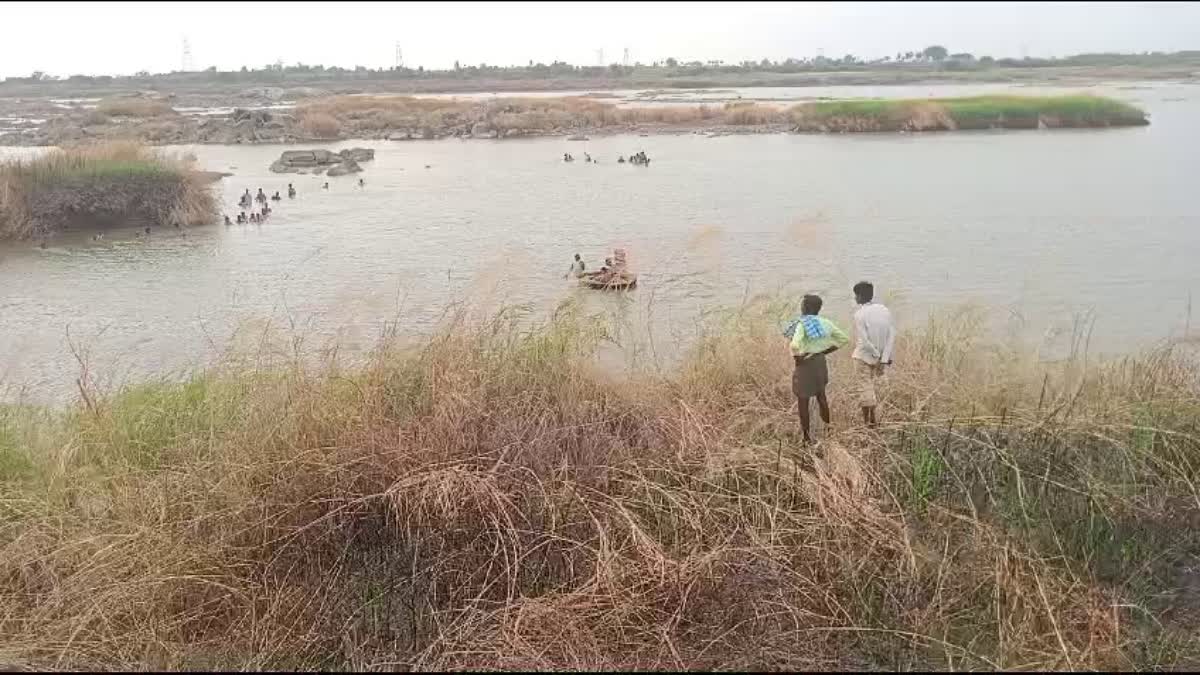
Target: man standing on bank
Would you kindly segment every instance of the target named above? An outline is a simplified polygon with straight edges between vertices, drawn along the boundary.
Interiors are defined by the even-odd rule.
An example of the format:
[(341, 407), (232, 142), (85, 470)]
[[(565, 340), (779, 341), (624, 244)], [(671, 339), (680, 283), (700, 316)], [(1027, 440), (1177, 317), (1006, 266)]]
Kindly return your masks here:
[(853, 290), (858, 307), (854, 314), (855, 347), (852, 355), (855, 365), (858, 395), (864, 422), (869, 428), (877, 425), (876, 409), (878, 405), (877, 380), (882, 376), (885, 366), (891, 365), (896, 332), (890, 311), (883, 304), (873, 301), (874, 286), (865, 280), (854, 285)]
[(794, 330), (791, 343), (795, 366), (792, 379), (792, 389), (798, 401), (798, 411), (805, 445), (812, 442), (810, 431), (810, 399), (816, 397), (822, 421), (828, 426), (831, 420), (830, 410), (825, 390), (830, 381), (825, 356), (848, 344), (849, 339), (842, 330), (830, 321), (818, 315), (823, 303), (820, 297), (815, 295), (804, 295), (801, 305), (801, 316)]

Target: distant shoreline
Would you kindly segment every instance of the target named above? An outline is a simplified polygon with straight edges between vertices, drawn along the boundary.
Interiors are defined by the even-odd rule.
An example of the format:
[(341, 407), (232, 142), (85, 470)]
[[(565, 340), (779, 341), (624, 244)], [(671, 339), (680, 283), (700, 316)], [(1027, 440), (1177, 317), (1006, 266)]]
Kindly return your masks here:
[(349, 95), (319, 97), (272, 109), (233, 108), (230, 112), (204, 115), (180, 114), (175, 99), (141, 92), (134, 96), (108, 97), (88, 106), (78, 105), (47, 116), (37, 125), (0, 137), (0, 145), (67, 146), (105, 141), (131, 141), (153, 145), (290, 145), (355, 139), (401, 141), (447, 138), (498, 139), (565, 135), (570, 140), (590, 134), (651, 134), (842, 133), (952, 131), (974, 129), (1095, 128), (1148, 125), (1144, 111), (1117, 100), (1087, 95), (1032, 96), (1000, 95), (931, 99), (811, 101), (789, 106), (737, 100), (694, 105), (624, 106), (589, 97), (502, 97), (479, 99), (432, 97)]

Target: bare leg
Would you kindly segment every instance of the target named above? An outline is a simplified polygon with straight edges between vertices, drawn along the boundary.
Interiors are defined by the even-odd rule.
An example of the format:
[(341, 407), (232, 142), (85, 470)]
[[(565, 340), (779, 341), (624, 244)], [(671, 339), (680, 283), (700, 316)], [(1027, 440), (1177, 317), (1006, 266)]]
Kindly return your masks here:
[(803, 437), (803, 442), (807, 444), (812, 442), (810, 431), (811, 420), (810, 416), (809, 397), (798, 397), (798, 410)]
[(830, 408), (825, 391), (822, 391), (816, 395), (816, 397), (818, 403), (820, 415), (823, 422), (828, 426), (831, 422)]

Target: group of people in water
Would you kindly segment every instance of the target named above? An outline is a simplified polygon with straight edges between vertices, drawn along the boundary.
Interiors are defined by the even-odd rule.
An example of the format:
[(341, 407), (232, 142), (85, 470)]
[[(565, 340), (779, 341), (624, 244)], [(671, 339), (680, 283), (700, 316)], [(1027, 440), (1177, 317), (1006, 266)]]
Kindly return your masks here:
[[(281, 201), (282, 197), (278, 191), (268, 197), (260, 186), (256, 195), (251, 196), (249, 188), (241, 195), (238, 204), (243, 210), (236, 216), (236, 220), (231, 220), (228, 215), (223, 216), (225, 225), (254, 223), (256, 224), (264, 222), (272, 212), (272, 208), (268, 205), (268, 201)], [(293, 185), (288, 183), (288, 198), (295, 198), (297, 193)], [(259, 204), (259, 208), (255, 211), (254, 203)], [(246, 208), (250, 210), (249, 214), (246, 213)]]
[[(239, 199), (238, 206), (243, 210), (237, 215), (235, 220), (231, 220), (228, 215), (224, 215), (224, 224), (227, 225), (252, 223), (259, 224), (265, 221), (274, 210), (269, 206), (268, 201), (278, 202), (283, 199), (279, 191), (268, 197), (260, 186), (256, 195), (252, 195), (248, 188)], [(297, 191), (290, 182), (287, 187), (287, 198), (294, 199), (297, 195)], [(365, 181), (360, 177), (357, 185), (361, 188), (365, 187)], [(329, 189), (329, 183), (325, 182), (321, 189)], [(255, 202), (259, 205), (256, 211)]]
[[(628, 160), (623, 156), (618, 157), (617, 163), (629, 163), (639, 165), (648, 165), (651, 161), (642, 150), (637, 153), (630, 155)], [(569, 153), (564, 153), (563, 158), (563, 162), (570, 162), (575, 161), (575, 157)], [(598, 165), (599, 161), (592, 158), (589, 153), (585, 153), (585, 163), (597, 163)]]

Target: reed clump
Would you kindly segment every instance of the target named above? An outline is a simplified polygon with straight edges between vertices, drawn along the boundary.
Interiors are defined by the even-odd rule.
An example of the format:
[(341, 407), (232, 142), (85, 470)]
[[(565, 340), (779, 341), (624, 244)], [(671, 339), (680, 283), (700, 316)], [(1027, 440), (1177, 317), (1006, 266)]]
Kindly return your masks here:
[(52, 234), (67, 229), (101, 229), (132, 225), (188, 226), (211, 222), (216, 216), (216, 202), (207, 183), (195, 169), (192, 161), (169, 156), (140, 144), (131, 142), (111, 142), (56, 149), (31, 159), (10, 161), (0, 165), (0, 238), (21, 239)]
[(1149, 124), (1145, 112), (1129, 104), (1109, 98), (1087, 95), (1035, 96), (1000, 95), (985, 95), (972, 97), (916, 99), (820, 101), (802, 104), (791, 110), (797, 130), (818, 132), (913, 131), (1001, 128), (1060, 128), (1138, 126)]
[(851, 371), (844, 355), (832, 357), (835, 429), (816, 454), (799, 447), (777, 305), (754, 304), (721, 314), (674, 371), (615, 374), (597, 367), (596, 349), (610, 337), (608, 322), (568, 304), (533, 328), (506, 311), (478, 324), (456, 319), (424, 343), (405, 347), (386, 340), (361, 368), (235, 358), (181, 382), (150, 383), (110, 394), (90, 391), (78, 408), (50, 411), (10, 406), (0, 412), (0, 667), (162, 669), (1126, 669), (1194, 667), (1200, 663), (1200, 592), (1193, 561), (1200, 552), (1200, 368), (1175, 345), (1109, 363), (1041, 365), (1025, 352), (987, 346), (971, 312), (943, 316), (904, 335), (888, 385), (880, 433), (859, 431), (844, 387)]

